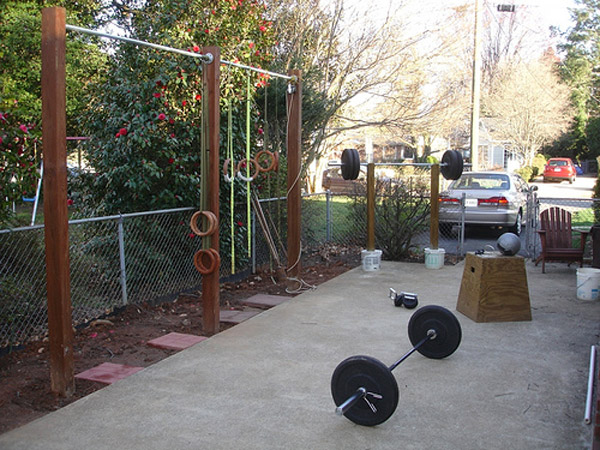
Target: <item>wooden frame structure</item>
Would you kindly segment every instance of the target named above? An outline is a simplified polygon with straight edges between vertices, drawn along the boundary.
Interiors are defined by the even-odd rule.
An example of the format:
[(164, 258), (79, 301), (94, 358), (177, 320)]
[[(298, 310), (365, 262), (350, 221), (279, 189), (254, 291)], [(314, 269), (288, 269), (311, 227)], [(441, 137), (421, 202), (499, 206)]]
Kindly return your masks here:
[[(48, 321), (50, 353), (51, 391), (61, 396), (70, 396), (74, 391), (73, 334), (71, 311), (69, 246), (68, 231), (66, 141), (66, 10), (60, 7), (51, 7), (42, 9), (42, 123), (43, 151), (45, 168), (44, 189), (44, 207), (47, 281)], [(288, 99), (290, 103), (289, 130), (287, 138), (288, 166), (288, 251), (289, 260), (288, 276), (298, 276), (300, 269), (300, 252), (301, 198), (300, 194), (301, 156), (301, 92), (300, 71), (292, 71), (293, 89), (288, 89)], [(213, 60), (205, 65), (203, 72), (203, 81), (208, 97), (208, 131), (203, 138), (207, 140), (209, 183), (207, 208), (219, 218), (219, 194), (220, 172), (219, 156), (220, 144), (220, 49), (216, 47), (204, 47), (203, 54), (212, 54)], [(219, 267), (213, 273), (202, 277), (203, 328), (206, 333), (213, 334), (219, 331), (220, 318)], [(211, 249), (219, 250), (218, 228), (211, 240)]]

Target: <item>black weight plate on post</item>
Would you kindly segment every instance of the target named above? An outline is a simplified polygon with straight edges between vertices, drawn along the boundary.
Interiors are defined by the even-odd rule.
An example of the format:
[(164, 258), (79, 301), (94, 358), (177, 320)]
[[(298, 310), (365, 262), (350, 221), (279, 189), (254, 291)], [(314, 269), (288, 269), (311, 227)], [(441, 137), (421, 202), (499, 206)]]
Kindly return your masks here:
[(365, 400), (361, 399), (344, 414), (346, 418), (357, 424), (365, 426), (373, 426), (383, 423), (393, 414), (397, 406), (399, 398), (399, 391), (395, 377), (385, 364), (374, 358), (362, 355), (356, 355), (348, 358), (339, 364), (332, 375), (331, 386), (332, 395), (336, 406), (341, 405), (361, 387), (365, 388), (367, 392), (382, 395), (381, 399), (368, 395), (366, 397), (376, 409), (375, 413)]
[(408, 332), (411, 343), (415, 346), (427, 336), (427, 332), (431, 329), (436, 330), (437, 338), (426, 341), (417, 351), (428, 358), (437, 359), (441, 359), (451, 355), (460, 345), (462, 334), (460, 323), (454, 314), (445, 308), (435, 305), (429, 305), (419, 309), (411, 316), (408, 326)]
[(360, 159), (357, 149), (346, 149), (342, 152), (341, 163), (342, 176), (344, 180), (357, 180), (360, 170)]
[(440, 165), (440, 171), (443, 177), (448, 180), (455, 180), (461, 177), (463, 170), (463, 161), (462, 156), (459, 151), (455, 150), (448, 150), (443, 154), (441, 163), (446, 165)]

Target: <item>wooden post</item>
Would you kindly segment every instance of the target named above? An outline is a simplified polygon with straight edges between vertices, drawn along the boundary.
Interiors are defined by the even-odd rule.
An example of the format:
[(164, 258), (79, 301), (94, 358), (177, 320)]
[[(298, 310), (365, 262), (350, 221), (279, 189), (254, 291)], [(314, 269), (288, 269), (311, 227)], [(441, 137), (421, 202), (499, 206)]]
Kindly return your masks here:
[(375, 166), (372, 161), (367, 164), (367, 244), (366, 251), (375, 251), (375, 172), (374, 170)]
[(431, 188), (430, 221), (430, 249), (438, 249), (439, 235), (439, 186), (440, 168), (439, 164), (433, 164), (431, 167)]
[[(207, 139), (206, 146), (208, 154), (208, 200), (207, 204), (208, 210), (215, 214), (218, 224), (219, 216), (219, 194), (220, 172), (219, 154), (220, 142), (220, 48), (212, 46), (203, 48), (203, 54), (213, 54), (213, 63), (203, 65), (203, 82), (205, 86), (204, 92), (208, 97), (207, 101), (208, 111), (202, 112), (208, 114), (208, 131), (202, 138)], [(215, 271), (202, 277), (203, 331), (208, 334), (214, 334), (219, 332), (220, 318), (220, 292), (219, 288), (220, 262)], [(219, 226), (210, 239), (210, 247), (219, 252)]]
[(71, 396), (74, 390), (73, 335), (70, 292), (70, 272), (68, 226), (67, 197), (66, 130), (66, 89), (65, 85), (66, 73), (65, 63), (66, 41), (66, 13), (64, 8), (53, 7), (42, 9), (42, 70), (41, 74), (42, 86), (42, 130), (44, 173), (43, 186), (46, 258), (46, 266), (51, 387), (52, 392), (61, 396)]
[(287, 200), (287, 217), (288, 235), (287, 239), (288, 255), (287, 277), (298, 277), (301, 269), (300, 259), (301, 241), (301, 160), (302, 156), (301, 151), (302, 91), (301, 70), (292, 70), (288, 74), (296, 79), (290, 83), (287, 93), (287, 102), (289, 111), (287, 141), (287, 163), (288, 167), (287, 178), (288, 195)]

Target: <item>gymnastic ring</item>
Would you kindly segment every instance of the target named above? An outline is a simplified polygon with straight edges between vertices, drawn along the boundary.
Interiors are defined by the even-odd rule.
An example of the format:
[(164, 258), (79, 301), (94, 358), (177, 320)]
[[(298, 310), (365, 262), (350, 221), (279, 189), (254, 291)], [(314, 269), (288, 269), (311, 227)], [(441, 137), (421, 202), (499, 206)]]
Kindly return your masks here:
[[(273, 153), (267, 150), (260, 150), (256, 155), (254, 159), (255, 159), (258, 165), (260, 173), (261, 172), (267, 172), (272, 171), (276, 163)], [(260, 159), (262, 155), (267, 155), (270, 159), (270, 163), (265, 167), (263, 167), (260, 163)]]
[[(220, 263), (220, 256), (218, 252), (212, 248), (207, 249), (203, 249), (196, 252), (193, 259), (195, 268), (203, 275), (207, 275), (212, 273), (216, 270)], [(203, 260), (205, 256), (208, 256), (210, 260), (209, 265), (205, 265)]]
[(233, 178), (229, 176), (229, 171), (228, 167), (231, 161), (229, 158), (225, 160), (223, 164), (223, 168), (222, 173), (223, 171), (224, 178), (226, 182), (232, 182), (233, 180)]
[[(192, 216), (190, 222), (190, 226), (193, 232), (197, 235), (202, 237), (203, 236), (212, 235), (217, 229), (218, 225), (218, 221), (215, 214), (210, 211), (196, 211)], [(208, 221), (208, 227), (206, 231), (201, 231), (198, 227), (197, 221), (200, 216), (204, 216)]]
[[(253, 158), (247, 159), (245, 158), (240, 161), (237, 166), (237, 177), (243, 181), (250, 182), (254, 180), (255, 179), (259, 172), (259, 166), (255, 159), (251, 159)], [(247, 177), (243, 176), (241, 172), (242, 164), (246, 163), (246, 162), (254, 165), (254, 172), (253, 172), (251, 177)]]

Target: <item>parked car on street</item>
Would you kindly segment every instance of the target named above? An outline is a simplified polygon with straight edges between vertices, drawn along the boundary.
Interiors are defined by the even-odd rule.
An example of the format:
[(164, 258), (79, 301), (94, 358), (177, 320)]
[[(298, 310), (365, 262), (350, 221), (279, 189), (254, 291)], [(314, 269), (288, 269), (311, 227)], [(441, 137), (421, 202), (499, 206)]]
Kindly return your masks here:
[(454, 224), (460, 224), (462, 215), (461, 200), (464, 193), (465, 219), (465, 224), (472, 226), (487, 226), (507, 228), (512, 232), (519, 235), (526, 217), (528, 195), (531, 190), (527, 183), (517, 174), (505, 172), (465, 172), (461, 177), (450, 184), (448, 190), (440, 193), (439, 204), (439, 221), (441, 230), (449, 230)]
[(576, 180), (577, 171), (575, 166), (570, 158), (550, 158), (547, 162), (544, 168), (543, 177), (543, 182), (552, 181), (559, 181), (568, 180), (571, 184)]

